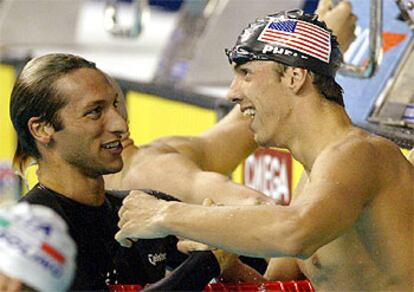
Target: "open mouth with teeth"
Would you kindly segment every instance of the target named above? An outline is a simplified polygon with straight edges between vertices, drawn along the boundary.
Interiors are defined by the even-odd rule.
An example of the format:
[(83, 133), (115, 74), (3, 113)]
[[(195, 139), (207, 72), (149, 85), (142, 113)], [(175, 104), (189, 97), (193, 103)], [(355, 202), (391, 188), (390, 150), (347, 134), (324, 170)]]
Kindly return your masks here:
[(245, 117), (254, 118), (256, 113), (255, 109), (251, 108), (247, 108), (249, 109), (245, 109), (243, 112), (243, 114)]
[(119, 141), (115, 141), (113, 142), (107, 143), (102, 145), (101, 147), (105, 149), (117, 149), (121, 147), (121, 142)]

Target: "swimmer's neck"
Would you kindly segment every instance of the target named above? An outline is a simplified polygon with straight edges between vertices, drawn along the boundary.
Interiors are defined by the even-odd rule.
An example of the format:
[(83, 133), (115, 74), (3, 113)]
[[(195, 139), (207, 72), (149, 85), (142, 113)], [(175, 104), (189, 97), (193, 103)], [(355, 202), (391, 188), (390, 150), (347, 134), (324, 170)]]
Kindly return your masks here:
[[(355, 129), (350, 119), (346, 114), (343, 109), (338, 106), (334, 106), (330, 105), (320, 105), (318, 109), (316, 108), (305, 115), (300, 115), (296, 117), (296, 128), (292, 130), (295, 134), (286, 144), (293, 157), (302, 164), (307, 172), (310, 172), (315, 161), (324, 150), (331, 145), (339, 142), (351, 133)], [(315, 132), (317, 135), (315, 138)]]
[(43, 186), (63, 196), (82, 204), (92, 206), (99, 206), (103, 204), (105, 199), (105, 194), (104, 181), (102, 176), (92, 177), (88, 177), (77, 171), (73, 170), (71, 166), (61, 165), (58, 171), (49, 168), (40, 162), (38, 171), (37, 172), (39, 183)]

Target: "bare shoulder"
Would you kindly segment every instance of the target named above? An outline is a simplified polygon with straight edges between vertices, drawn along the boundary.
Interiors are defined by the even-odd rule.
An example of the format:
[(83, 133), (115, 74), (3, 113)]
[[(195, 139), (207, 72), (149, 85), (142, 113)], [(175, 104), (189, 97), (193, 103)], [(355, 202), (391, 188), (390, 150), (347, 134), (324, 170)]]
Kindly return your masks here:
[(157, 139), (146, 144), (140, 145), (140, 150), (143, 150), (140, 152), (145, 152), (164, 153), (172, 153), (177, 152), (177, 151), (173, 145), (177, 142), (175, 141), (180, 137), (164, 137)]
[(349, 172), (359, 175), (363, 175), (365, 179), (369, 180), (369, 178), (383, 180), (398, 173), (399, 171), (407, 166), (407, 161), (396, 144), (382, 137), (377, 136), (360, 129), (356, 128), (343, 139), (327, 147), (321, 154), (315, 162), (315, 168), (320, 169), (324, 168), (335, 173), (342, 172)]
[(173, 169), (178, 167), (180, 172), (182, 172), (186, 169), (193, 170), (198, 167), (197, 164), (196, 154), (193, 154), (192, 147), (186, 137), (166, 137), (152, 141), (147, 144), (139, 146), (139, 151), (134, 155), (132, 164), (135, 168), (140, 167), (138, 168), (144, 167), (157, 168), (161, 165), (163, 166), (161, 172), (165, 172), (166, 168)]
[(182, 155), (190, 159), (195, 162), (199, 162), (204, 156), (202, 144), (202, 139), (196, 136), (170, 136), (166, 137), (163, 137), (153, 141), (144, 147), (150, 147), (154, 151), (156, 151), (167, 154), (170, 153), (177, 153)]
[(352, 168), (362, 163), (367, 163), (371, 164), (372, 158), (374, 158), (376, 149), (375, 142), (369, 136), (362, 133), (350, 133), (344, 138), (335, 142), (335, 143), (327, 146), (320, 154), (315, 161), (313, 169), (337, 167), (340, 165), (344, 167), (348, 166)]

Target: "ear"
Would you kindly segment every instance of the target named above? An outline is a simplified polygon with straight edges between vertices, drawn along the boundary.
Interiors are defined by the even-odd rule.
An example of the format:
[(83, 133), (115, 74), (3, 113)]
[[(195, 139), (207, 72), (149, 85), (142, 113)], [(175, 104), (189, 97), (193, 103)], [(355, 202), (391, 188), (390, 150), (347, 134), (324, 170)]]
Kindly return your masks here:
[(286, 82), (288, 87), (293, 93), (298, 94), (303, 87), (304, 89), (305, 83), (309, 75), (307, 70), (302, 68), (296, 67), (290, 67), (286, 70), (285, 74), (286, 76), (285, 82)]
[(37, 141), (44, 145), (48, 144), (52, 141), (55, 130), (53, 126), (48, 122), (44, 121), (41, 121), (40, 117), (31, 117), (28, 121), (28, 128), (31, 134), (34, 138)]

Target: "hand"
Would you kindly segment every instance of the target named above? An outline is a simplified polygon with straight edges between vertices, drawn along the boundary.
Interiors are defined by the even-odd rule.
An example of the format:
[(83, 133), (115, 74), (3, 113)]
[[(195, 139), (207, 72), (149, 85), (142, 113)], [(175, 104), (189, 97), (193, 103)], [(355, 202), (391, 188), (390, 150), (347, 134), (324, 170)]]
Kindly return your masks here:
[(124, 247), (132, 247), (132, 241), (135, 241), (139, 238), (161, 238), (169, 235), (161, 228), (160, 221), (162, 217), (162, 211), (171, 203), (163, 200), (160, 200), (141, 191), (131, 191), (129, 195), (124, 199), (123, 204), (118, 214), (120, 219), (118, 223), (120, 230), (115, 236), (115, 239)]
[(227, 252), (223, 250), (208, 246), (208, 245), (190, 240), (180, 240), (177, 244), (177, 249), (182, 252), (188, 254), (195, 251), (211, 251), (214, 255), (220, 267), (221, 274), (226, 274), (228, 270), (234, 269), (235, 264), (238, 260), (238, 255)]
[(357, 18), (352, 12), (352, 8), (351, 4), (347, 1), (341, 1), (337, 6), (333, 6), (332, 0), (321, 0), (315, 13), (319, 15), (319, 18), (325, 22), (327, 26), (331, 29), (336, 36), (342, 53), (345, 53), (349, 46), (356, 39), (355, 33), (355, 29)]
[(9, 277), (1, 273), (0, 274), (0, 291), (13, 292), (22, 291), (23, 285), (19, 280)]
[(182, 239), (177, 242), (177, 249), (181, 252), (187, 254), (188, 254), (194, 251), (212, 251), (217, 249), (218, 248), (208, 246), (207, 244), (202, 243), (186, 239)]
[(222, 272), (222, 277), (224, 282), (237, 283), (263, 283), (268, 280), (264, 277), (257, 271), (251, 267), (245, 264), (239, 259), (234, 261), (233, 260), (232, 264), (227, 267), (225, 271)]

